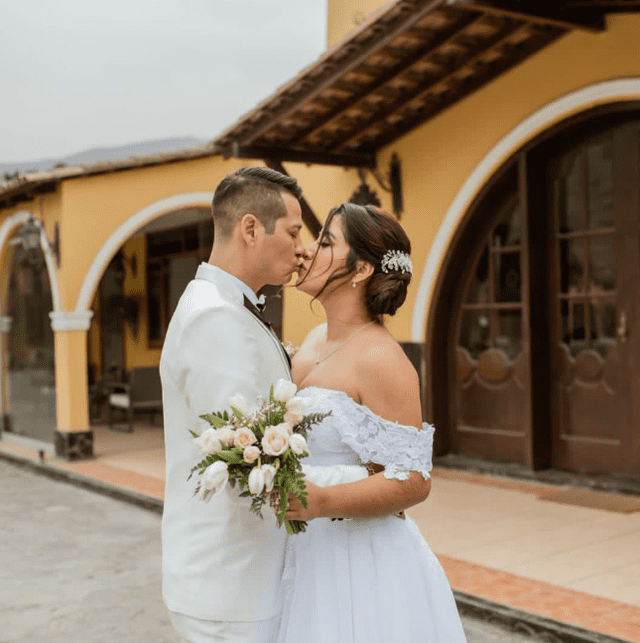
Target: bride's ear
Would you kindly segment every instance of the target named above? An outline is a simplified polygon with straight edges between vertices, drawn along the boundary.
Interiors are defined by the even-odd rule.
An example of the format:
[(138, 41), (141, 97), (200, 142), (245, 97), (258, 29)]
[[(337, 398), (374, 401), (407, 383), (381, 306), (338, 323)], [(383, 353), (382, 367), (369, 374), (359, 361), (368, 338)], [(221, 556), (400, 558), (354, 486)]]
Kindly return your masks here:
[(367, 280), (373, 273), (375, 269), (374, 269), (373, 265), (368, 262), (364, 261), (358, 261), (356, 266), (356, 270), (353, 278), (353, 282), (361, 282)]

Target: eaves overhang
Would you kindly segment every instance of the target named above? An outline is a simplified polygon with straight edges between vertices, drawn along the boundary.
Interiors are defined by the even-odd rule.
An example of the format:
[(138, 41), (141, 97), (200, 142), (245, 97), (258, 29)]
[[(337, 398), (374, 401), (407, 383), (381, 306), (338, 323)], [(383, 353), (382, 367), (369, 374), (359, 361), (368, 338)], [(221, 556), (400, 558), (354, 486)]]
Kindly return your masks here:
[[(604, 28), (603, 16), (611, 2), (573, 2), (534, 0), (398, 0), (387, 4), (310, 66), (211, 142), (224, 156), (362, 167), (375, 167), (375, 153), (570, 31), (576, 29), (598, 31)], [(626, 0), (625, 8), (639, 10), (640, 2)]]

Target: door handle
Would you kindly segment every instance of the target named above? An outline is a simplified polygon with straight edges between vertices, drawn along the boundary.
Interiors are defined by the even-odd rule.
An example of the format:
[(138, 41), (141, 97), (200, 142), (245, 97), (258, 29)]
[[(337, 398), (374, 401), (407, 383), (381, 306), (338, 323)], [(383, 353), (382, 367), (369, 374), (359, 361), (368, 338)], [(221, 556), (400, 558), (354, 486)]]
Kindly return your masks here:
[(619, 318), (617, 330), (617, 336), (619, 341), (623, 343), (626, 342), (628, 335), (627, 320), (627, 316), (624, 311), (620, 313)]

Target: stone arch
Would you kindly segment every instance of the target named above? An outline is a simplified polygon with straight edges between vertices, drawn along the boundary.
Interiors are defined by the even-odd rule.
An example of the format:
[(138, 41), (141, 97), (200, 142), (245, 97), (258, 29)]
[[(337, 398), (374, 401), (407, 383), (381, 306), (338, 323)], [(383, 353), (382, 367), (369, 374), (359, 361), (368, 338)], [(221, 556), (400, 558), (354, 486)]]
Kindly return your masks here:
[(640, 96), (640, 78), (630, 78), (606, 81), (593, 84), (570, 93), (555, 100), (541, 108), (524, 120), (499, 141), (487, 154), (474, 169), (457, 194), (446, 213), (432, 245), (421, 273), (417, 296), (413, 308), (411, 332), (413, 342), (423, 342), (425, 330), (432, 308), (432, 296), (438, 280), (440, 267), (462, 221), (470, 205), (483, 186), (491, 179), (496, 171), (512, 154), (549, 127), (575, 114), (597, 106), (615, 102), (638, 100)]
[(122, 245), (134, 232), (147, 223), (170, 211), (188, 207), (200, 206), (204, 205), (209, 206), (213, 197), (213, 192), (197, 192), (176, 195), (157, 201), (147, 206), (133, 215), (114, 230), (97, 253), (84, 279), (78, 298), (75, 310), (76, 314), (89, 311), (92, 299), (103, 273), (111, 259)]

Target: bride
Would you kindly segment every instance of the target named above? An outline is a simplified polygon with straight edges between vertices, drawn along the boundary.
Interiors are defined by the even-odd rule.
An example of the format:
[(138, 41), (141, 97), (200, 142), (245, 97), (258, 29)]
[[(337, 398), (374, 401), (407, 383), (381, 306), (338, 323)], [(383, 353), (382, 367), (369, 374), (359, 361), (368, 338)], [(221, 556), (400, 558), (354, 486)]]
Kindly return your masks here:
[(296, 287), (321, 303), (328, 322), (312, 330), (294, 357), (292, 371), (300, 395), (310, 399), (310, 412), (332, 411), (331, 415), (309, 433), (309, 465), (366, 465), (371, 475), (359, 481), (324, 487), (307, 482), (308, 504), (306, 509), (292, 496), (286, 518), (310, 521), (306, 532), (288, 538), (282, 588), (282, 615), (274, 643), (389, 643), (464, 643), (465, 637), (445, 573), (412, 520), (403, 511), (429, 495), (433, 427), (422, 423), (418, 374), (382, 322), (382, 315), (393, 315), (405, 299), (412, 272), (409, 239), (395, 219), (376, 207), (344, 204), (331, 211), (318, 240), (309, 246)]

